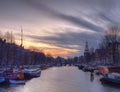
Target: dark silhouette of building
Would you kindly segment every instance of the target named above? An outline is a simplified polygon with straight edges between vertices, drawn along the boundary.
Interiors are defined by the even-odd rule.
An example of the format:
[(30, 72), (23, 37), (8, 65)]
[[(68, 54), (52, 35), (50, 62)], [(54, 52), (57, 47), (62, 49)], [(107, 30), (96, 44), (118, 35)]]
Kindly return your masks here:
[(117, 64), (118, 65), (119, 64), (120, 54), (120, 42), (116, 42), (118, 41), (111, 43), (109, 43), (108, 50), (110, 62), (112, 64)]
[(84, 56), (85, 62), (88, 63), (90, 61), (89, 56), (89, 51), (88, 42), (86, 41), (85, 45)]

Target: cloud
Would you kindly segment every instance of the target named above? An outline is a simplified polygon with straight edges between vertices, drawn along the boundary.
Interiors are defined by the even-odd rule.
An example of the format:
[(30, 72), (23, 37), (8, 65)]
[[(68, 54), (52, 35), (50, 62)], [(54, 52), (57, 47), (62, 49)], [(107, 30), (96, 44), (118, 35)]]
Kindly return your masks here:
[(102, 13), (101, 12), (98, 16), (105, 21), (108, 22), (109, 25), (117, 25), (120, 24), (108, 16)]
[(92, 23), (82, 18), (78, 18), (73, 16), (64, 14), (54, 10), (55, 9), (51, 9), (51, 8), (46, 6), (43, 4), (41, 3), (43, 2), (37, 2), (34, 0), (23, 0), (26, 1), (27, 4), (32, 7), (39, 10), (42, 10), (48, 14), (55, 17), (60, 19), (64, 21), (68, 21), (67, 22), (75, 24), (77, 26), (81, 27), (81, 26), (88, 29), (95, 31), (103, 31), (104, 29), (96, 25), (95, 25)]
[(31, 38), (32, 38), (34, 42), (38, 42), (41, 43), (39, 42), (45, 43), (50, 45), (54, 45), (62, 48), (67, 48), (72, 50), (73, 49), (78, 50), (80, 55), (80, 53), (83, 54), (85, 43), (86, 39), (89, 43), (90, 48), (91, 47), (95, 47), (95, 48), (97, 47), (99, 42), (101, 39), (103, 34), (99, 32), (91, 32), (93, 33), (89, 32), (85, 33), (87, 32), (80, 32), (78, 29), (78, 32), (70, 31), (66, 31), (63, 33), (57, 33), (52, 36), (45, 36), (29, 35), (25, 35), (26, 37)]
[[(55, 45), (62, 48), (75, 49), (80, 51), (72, 54), (74, 54), (74, 55), (78, 54), (79, 55), (83, 53), (84, 49), (85, 41), (88, 40), (90, 48), (91, 47), (96, 47), (100, 40), (106, 28), (112, 25), (116, 25), (120, 24), (119, 19), (120, 14), (119, 12), (120, 8), (119, 4), (120, 0), (0, 0), (0, 15), (1, 22), (0, 24), (5, 25), (13, 25), (16, 27), (18, 21), (18, 25), (20, 22), (23, 26), (27, 27), (24, 33), (25, 39), (32, 40), (35, 42), (39, 42), (45, 43), (51, 45)], [(66, 25), (79, 28), (80, 29), (71, 29), (71, 28), (63, 30), (61, 29), (64, 29)], [(48, 30), (48, 32), (44, 30), (45, 32), (43, 32), (41, 25)], [(48, 26), (49, 24), (51, 28), (57, 28), (59, 29), (52, 30), (49, 28), (45, 26)], [(61, 22), (64, 24), (60, 26), (62, 28), (60, 29), (58, 28)], [(54, 33), (51, 35), (47, 35), (47, 33)], [(7, 19), (7, 23), (2, 23)], [(62, 32), (57, 32), (58, 30), (62, 30)], [(31, 32), (26, 32), (30, 29)], [(35, 27), (37, 31), (36, 33), (35, 31)], [(40, 33), (44, 33), (44, 36)], [(81, 32), (82, 28), (84, 30)], [(27, 24), (25, 24), (26, 22), (27, 20)], [(70, 53), (69, 53), (69, 54), (73, 55)], [(53, 24), (56, 23), (55, 25)]]
[[(116, 3), (119, 2), (119, 0), (91, 0), (90, 2), (89, 0), (62, 0), (62, 1), (57, 1), (57, 0), (51, 0), (51, 2), (58, 2), (58, 3), (55, 4), (59, 4), (59, 3), (61, 4), (64, 3), (63, 1), (65, 1), (65, 3), (68, 2), (68, 3), (71, 3), (70, 5), (72, 4), (72, 2), (77, 2), (75, 4), (73, 4), (73, 6), (68, 6), (68, 7), (72, 7), (75, 8), (75, 4), (79, 5), (79, 9), (84, 9), (84, 10), (80, 10), (80, 12), (86, 12), (86, 13), (89, 13), (89, 15), (88, 15), (88, 19), (90, 19), (91, 18), (91, 16), (95, 16), (94, 13), (98, 13), (101, 12), (102, 14), (100, 14), (99, 16), (98, 15), (96, 19), (94, 19), (94, 23), (91, 22), (83, 18), (83, 17), (76, 17), (76, 15), (74, 14), (75, 15), (65, 14), (65, 13), (62, 13), (60, 12), (55, 9), (56, 7), (54, 7), (54, 9), (50, 7), (49, 8), (47, 3), (49, 2), (49, 0), (18, 0), (16, 1), (16, 0), (12, 0), (11, 2), (9, 0), (5, 0), (4, 3), (5, 4), (5, 1), (7, 5), (9, 6), (9, 3), (10, 3), (11, 6), (12, 6), (12, 3), (15, 4), (13, 6), (17, 6), (18, 5), (19, 7), (17, 7), (17, 9), (15, 9), (15, 7), (13, 7), (14, 9), (16, 10), (15, 12), (17, 11), (17, 9), (21, 12), (20, 9), (26, 10), (26, 8), (30, 8), (31, 9), (31, 8), (34, 8), (35, 10), (38, 10), (40, 13), (41, 16), (42, 14), (46, 16), (47, 15), (53, 17), (53, 21), (54, 19), (59, 19), (62, 20), (64, 22), (65, 21), (69, 23), (71, 23), (79, 27), (84, 27), (86, 30), (89, 29), (89, 30), (93, 30), (93, 31), (103, 31), (104, 29), (104, 28), (98, 25), (97, 25), (97, 23), (95, 24), (95, 21), (98, 21), (98, 19), (100, 19), (100, 18), (103, 19), (104, 21), (108, 21), (114, 24), (117, 24), (115, 20), (114, 21), (112, 17), (108, 17), (108, 15), (106, 16), (106, 14), (108, 14), (111, 13), (112, 8), (114, 9), (115, 7), (114, 7)], [(29, 20), (32, 20), (30, 18), (28, 18), (28, 16), (27, 16), (25, 14), (26, 18), (23, 17), (22, 15), (23, 18), (24, 18), (24, 21), (27, 20), (27, 17)], [(93, 15), (90, 15), (91, 12), (93, 13)], [(40, 18), (42, 19), (41, 17), (37, 17), (38, 19)], [(66, 6), (63, 6), (65, 8)], [(111, 9), (110, 12), (109, 9)], [(16, 17), (18, 19), (19, 17)], [(21, 14), (19, 13), (20, 16)], [(30, 21), (31, 22), (34, 20)], [(22, 6), (20, 7), (20, 5)], [(52, 6), (54, 6), (53, 4)], [(20, 8), (19, 10), (18, 8)], [(20, 19), (19, 21), (21, 21)], [(62, 2), (62, 3), (59, 2)], [(21, 8), (24, 7), (24, 8)], [(30, 15), (29, 16), (31, 17)], [(25, 6), (27, 6), (25, 7)], [(97, 18), (99, 18), (97, 19)], [(110, 23), (108, 25), (110, 24)], [(2, 1), (1, 2), (2, 2)], [(8, 2), (9, 2), (9, 3)], [(19, 3), (18, 3), (19, 2)], [(78, 3), (78, 4), (77, 3)], [(65, 4), (66, 5), (66, 4)], [(68, 4), (69, 5), (69, 4)], [(61, 7), (60, 7), (61, 8)], [(71, 9), (71, 8), (70, 8)], [(64, 10), (63, 10), (64, 11)], [(25, 12), (25, 11), (24, 11)], [(80, 14), (81, 15), (81, 14)], [(114, 17), (114, 16), (113, 16)]]

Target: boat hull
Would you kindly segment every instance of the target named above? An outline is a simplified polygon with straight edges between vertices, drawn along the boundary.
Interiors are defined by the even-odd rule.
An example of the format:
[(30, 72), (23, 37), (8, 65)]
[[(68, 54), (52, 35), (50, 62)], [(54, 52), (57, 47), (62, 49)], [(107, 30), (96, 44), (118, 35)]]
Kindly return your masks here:
[(2, 84), (6, 84), (7, 82), (5, 78), (0, 78), (0, 86)]
[(108, 78), (101, 78), (100, 81), (104, 83), (116, 84), (120, 85), (120, 79), (116, 79)]
[(25, 80), (9, 80), (9, 83), (12, 84), (25, 84)]

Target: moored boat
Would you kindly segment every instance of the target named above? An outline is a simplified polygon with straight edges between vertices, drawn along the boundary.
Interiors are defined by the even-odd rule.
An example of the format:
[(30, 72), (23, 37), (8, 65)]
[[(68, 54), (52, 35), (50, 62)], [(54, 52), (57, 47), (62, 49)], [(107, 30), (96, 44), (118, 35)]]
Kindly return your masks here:
[(110, 73), (103, 75), (103, 76), (100, 80), (101, 82), (106, 83), (116, 84), (120, 85), (120, 74), (116, 73)]
[(100, 80), (102, 83), (106, 83), (116, 85), (114, 84), (120, 85), (120, 74), (118, 73), (113, 72), (111, 73), (108, 68), (109, 67), (101, 66), (97, 68), (99, 69), (98, 70), (101, 72), (102, 76), (100, 79)]
[(45, 65), (43, 65), (39, 68), (41, 68), (41, 70), (45, 70), (49, 68)]
[(40, 77), (41, 71), (40, 69), (25, 69), (22, 71), (24, 74), (24, 79), (27, 80), (31, 79), (32, 78)]
[(9, 82), (11, 84), (25, 84), (25, 80), (16, 80), (10, 79)]
[(83, 65), (79, 65), (78, 68), (79, 69), (83, 69), (85, 67)]
[(6, 81), (4, 77), (0, 77), (0, 84), (4, 84)]

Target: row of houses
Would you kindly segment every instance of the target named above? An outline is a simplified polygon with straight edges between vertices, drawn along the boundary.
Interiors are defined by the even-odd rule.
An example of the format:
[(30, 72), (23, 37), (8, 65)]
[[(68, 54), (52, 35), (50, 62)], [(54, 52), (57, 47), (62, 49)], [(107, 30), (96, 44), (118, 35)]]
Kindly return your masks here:
[(47, 58), (43, 52), (37, 52), (32, 50), (26, 49), (22, 46), (17, 45), (14, 43), (7, 43), (6, 40), (5, 40), (1, 38), (0, 39), (0, 65), (23, 65), (32, 64), (36, 64), (45, 63), (46, 58)]
[(118, 42), (109, 43), (107, 47), (105, 48), (99, 48), (95, 49), (93, 48), (89, 49), (88, 42), (86, 41), (84, 53), (84, 62), (89, 63), (105, 64), (114, 64), (118, 65), (119, 64), (120, 66), (120, 43)]

